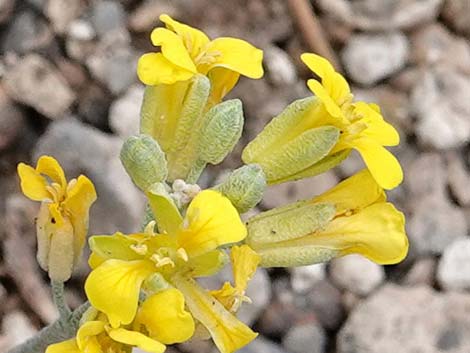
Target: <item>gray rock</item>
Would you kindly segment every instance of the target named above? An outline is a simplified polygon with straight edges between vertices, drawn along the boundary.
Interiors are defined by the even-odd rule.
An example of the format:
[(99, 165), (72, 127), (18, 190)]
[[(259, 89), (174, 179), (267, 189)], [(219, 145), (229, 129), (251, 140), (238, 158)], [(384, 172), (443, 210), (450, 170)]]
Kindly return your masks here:
[(408, 234), (411, 244), (410, 249), (418, 254), (441, 254), (447, 246), (457, 239), (467, 234), (467, 227), (465, 214), (461, 208), (457, 208), (444, 199), (429, 195), (428, 197), (424, 197), (413, 204), (412, 215), (408, 219)]
[(99, 36), (103, 36), (107, 33), (111, 31), (125, 27), (125, 12), (123, 7), (119, 1), (107, 0), (101, 1), (95, 1), (92, 6), (91, 13), (91, 21), (95, 29)]
[(406, 275), (404, 279), (403, 284), (412, 286), (421, 285), (426, 285), (430, 286), (434, 285), (437, 262), (434, 257), (425, 257), (417, 260), (413, 265)]
[(326, 337), (323, 328), (316, 323), (310, 323), (308, 324), (301, 324), (293, 327), (288, 331), (283, 339), (282, 344), (287, 351), (294, 353), (321, 353), (325, 352)]
[(5, 94), (1, 88), (0, 91), (0, 112), (1, 110), (0, 119), (0, 152), (6, 149), (15, 143), (24, 131), (26, 123), (26, 118), (23, 112), (16, 106), (10, 100)]
[(296, 267), (290, 269), (291, 275), (291, 285), (294, 291), (299, 294), (307, 292), (317, 283), (325, 278), (326, 274), (325, 269), (325, 264), (320, 263), (308, 266)]
[(342, 323), (345, 316), (345, 310), (342, 299), (342, 295), (340, 291), (327, 280), (322, 280), (314, 285), (314, 286), (307, 294), (307, 307), (314, 311), (315, 316), (324, 328), (331, 330), (337, 330)]
[(0, 23), (2, 23), (8, 20), (11, 14), (14, 9), (16, 1), (14, 0), (0, 0)]
[(267, 70), (269, 77), (273, 83), (277, 86), (282, 87), (286, 85), (293, 84), (297, 81), (297, 76), (296, 69), (290, 57), (286, 52), (279, 48), (274, 46), (270, 46), (264, 50), (264, 64)]
[(112, 98), (109, 93), (99, 85), (95, 83), (89, 83), (86, 90), (82, 90), (79, 99), (78, 111), (83, 120), (100, 129), (104, 130), (109, 129), (108, 113), (112, 102)]
[(77, 18), (81, 14), (84, 9), (83, 2), (80, 0), (48, 0), (47, 5), (45, 11), (46, 16), (50, 19), (52, 25), (56, 33), (61, 34), (65, 33), (70, 23)]
[(256, 339), (243, 348), (237, 351), (239, 353), (287, 353), (282, 347), (275, 343), (266, 339), (259, 335)]
[(106, 85), (112, 93), (119, 94), (125, 91), (131, 84), (135, 82), (137, 78), (135, 68), (137, 67), (138, 55), (130, 46), (130, 36), (126, 29), (118, 29), (106, 33), (96, 47), (93, 53), (86, 60), (86, 64), (94, 76)]
[(353, 35), (342, 52), (342, 58), (346, 69), (353, 80), (361, 84), (370, 85), (395, 73), (404, 67), (408, 58), (409, 52), (409, 45), (406, 36), (399, 32), (391, 32), (393, 33), (373, 34), (361, 34)]
[(340, 287), (348, 290), (358, 295), (365, 296), (372, 292), (375, 289), (385, 280), (385, 273), (383, 267), (359, 255), (350, 255), (340, 258), (334, 259), (330, 264), (330, 274), (332, 281)]
[(70, 89), (66, 81), (56, 69), (44, 58), (35, 54), (29, 54), (23, 58), (6, 73), (5, 78), (5, 87), (9, 95), (18, 102), (31, 106), (50, 119), (56, 119), (61, 117), (75, 100), (74, 92)]
[(27, 316), (23, 312), (19, 311), (13, 311), (6, 314), (2, 318), (2, 331), (4, 336), (7, 341), (10, 348), (12, 348), (24, 342), (29, 338), (35, 335), (37, 331)]
[(444, 294), (438, 293), (427, 287), (401, 287), (393, 285), (387, 285), (357, 306), (339, 333), (337, 341), (337, 353), (396, 353), (398, 348), (401, 353), (440, 353), (444, 352), (461, 353), (467, 353), (470, 345), (470, 338), (467, 333), (470, 329), (470, 296), (466, 294), (452, 293)]
[(453, 195), (460, 205), (465, 206), (470, 206), (470, 171), (465, 167), (464, 162), (456, 153), (448, 154), (447, 162), (448, 160), (448, 180), (450, 189)]
[(470, 36), (470, 0), (445, 0), (444, 5), (442, 12), (443, 18), (458, 32), (467, 36)]
[[(259, 268), (247, 286), (246, 295), (252, 300), (252, 304), (246, 303), (243, 304), (237, 314), (241, 321), (242, 321), (248, 325), (252, 325), (258, 318), (260, 314), (267, 306), (271, 298), (271, 289), (268, 275), (265, 269)], [(231, 282), (233, 285), (233, 278), (232, 271), (230, 266), (227, 266), (216, 275), (211, 277), (201, 278), (200, 281), (204, 286), (206, 288), (212, 290), (218, 289), (222, 286), (224, 282)]]
[(90, 220), (90, 234), (111, 234), (119, 230), (126, 233), (137, 231), (140, 227), (140, 223), (143, 218), (144, 206), (143, 196), (129, 178), (119, 160), (119, 154), (122, 142), (119, 138), (113, 137), (81, 123), (74, 119), (65, 119), (53, 123), (39, 140), (34, 152), (35, 158), (47, 153), (58, 159), (69, 178), (83, 174), (90, 178), (94, 184), (98, 195), (98, 199), (91, 209)]
[(470, 137), (470, 78), (447, 66), (440, 65), (426, 70), (423, 74), (417, 81), (412, 93), (411, 107), (418, 120), (416, 128), (416, 133), (421, 144), (431, 146), (438, 149), (448, 149), (461, 146), (469, 141)]
[(446, 248), (441, 259), (440, 259), (437, 271), (437, 279), (442, 287), (448, 290), (459, 290), (470, 289), (470, 239), (466, 237), (455, 241)]
[(14, 52), (19, 54), (23, 54), (46, 47), (52, 42), (53, 38), (52, 32), (45, 21), (35, 12), (30, 10), (25, 10), (17, 15), (9, 25), (2, 40), (2, 52)]
[(433, 195), (438, 198), (445, 198), (447, 182), (444, 160), (440, 154), (428, 152), (430, 153), (422, 153), (404, 168), (407, 172), (407, 176), (405, 179), (405, 184), (408, 191), (412, 195), (414, 200)]
[(96, 33), (94, 29), (91, 24), (87, 20), (81, 19), (77, 19), (68, 25), (66, 40), (65, 45), (67, 54), (72, 58), (82, 63), (86, 61), (93, 53), (95, 51), (96, 43), (94, 40)]
[(412, 59), (416, 64), (421, 66), (426, 65), (426, 66), (439, 64), (443, 64), (470, 74), (470, 44), (465, 39), (453, 35), (444, 25), (437, 23), (433, 23), (419, 30), (411, 36), (412, 52)]
[(116, 132), (120, 137), (125, 138), (133, 135), (138, 134), (140, 122), (140, 110), (143, 98), (144, 88), (140, 85), (134, 85), (129, 88), (124, 95), (117, 100), (113, 102), (110, 108), (109, 115), (110, 125), (114, 132)]
[(423, 0), (419, 1), (411, 0), (399, 0), (395, 1), (383, 0), (356, 0), (352, 1), (340, 0), (319, 0), (319, 4), (322, 10), (326, 12), (333, 17), (353, 27), (365, 30), (375, 30), (407, 29), (434, 20), (438, 15), (443, 0)]
[(145, 0), (131, 13), (128, 19), (129, 27), (132, 31), (139, 32), (144, 32), (152, 30), (157, 24), (157, 20), (160, 14), (166, 13), (174, 18), (178, 18), (179, 13), (178, 8), (171, 3), (163, 0)]

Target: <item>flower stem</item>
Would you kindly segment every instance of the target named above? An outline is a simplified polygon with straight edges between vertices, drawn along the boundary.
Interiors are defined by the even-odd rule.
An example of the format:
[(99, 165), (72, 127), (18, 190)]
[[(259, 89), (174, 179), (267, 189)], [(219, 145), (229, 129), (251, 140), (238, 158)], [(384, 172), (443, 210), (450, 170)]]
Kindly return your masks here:
[(54, 302), (59, 312), (60, 318), (61, 319), (65, 319), (69, 317), (71, 313), (71, 311), (67, 303), (66, 304), (64, 289), (64, 284), (63, 282), (51, 280), (52, 293)]

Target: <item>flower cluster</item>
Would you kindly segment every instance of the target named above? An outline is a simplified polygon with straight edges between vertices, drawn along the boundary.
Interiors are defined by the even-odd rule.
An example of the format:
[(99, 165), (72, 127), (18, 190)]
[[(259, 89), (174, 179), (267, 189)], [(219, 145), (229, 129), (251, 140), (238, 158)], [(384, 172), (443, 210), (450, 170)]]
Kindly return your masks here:
[[(146, 88), (141, 114), (141, 134), (129, 138), (122, 146), (121, 161), (131, 178), (147, 197), (149, 207), (143, 229), (132, 234), (92, 235), (89, 240), (91, 252), (88, 263), (92, 269), (85, 283), (85, 292), (92, 307), (83, 315), (75, 338), (49, 345), (47, 353), (84, 352), (130, 352), (134, 346), (148, 352), (163, 353), (167, 345), (211, 337), (221, 353), (232, 353), (247, 344), (258, 336), (235, 315), (242, 304), (250, 301), (246, 294), (247, 285), (258, 267), (286, 267), (307, 265), (354, 253), (362, 255), (380, 264), (395, 264), (406, 256), (408, 247), (403, 214), (387, 201), (384, 190), (396, 187), (403, 177), (399, 163), (384, 146), (395, 146), (400, 141), (397, 131), (384, 120), (376, 104), (354, 101), (347, 82), (326, 59), (314, 54), (302, 54), (302, 60), (321, 80), (308, 80), (308, 85), (314, 95), (294, 102), (268, 124), (264, 129), (243, 151), (243, 166), (233, 171), (218, 185), (203, 191), (196, 184), (206, 164), (219, 164), (233, 148), (240, 137), (244, 121), (242, 103), (236, 99), (222, 101), (242, 75), (252, 78), (262, 77), (262, 51), (242, 40), (234, 38), (210, 39), (202, 32), (163, 15), (159, 18), (167, 27), (153, 30), (151, 40), (160, 52), (144, 54), (138, 64), (138, 75)], [(46, 156), (40, 158), (36, 170), (22, 163), (18, 167), (23, 192), (32, 199), (42, 202), (37, 222), (38, 260), (54, 281), (67, 281), (82, 250), (88, 227), (88, 212), (96, 197), (92, 183), (84, 176), (66, 183), (64, 173), (55, 159)], [(243, 222), (239, 215), (253, 208), (261, 201), (266, 186), (314, 176), (334, 167), (347, 157), (353, 148), (361, 154), (367, 167), (322, 195), (307, 195), (307, 199), (260, 213)], [(216, 290), (207, 290), (198, 283), (198, 278), (214, 275), (229, 263), (232, 267), (233, 279)]]

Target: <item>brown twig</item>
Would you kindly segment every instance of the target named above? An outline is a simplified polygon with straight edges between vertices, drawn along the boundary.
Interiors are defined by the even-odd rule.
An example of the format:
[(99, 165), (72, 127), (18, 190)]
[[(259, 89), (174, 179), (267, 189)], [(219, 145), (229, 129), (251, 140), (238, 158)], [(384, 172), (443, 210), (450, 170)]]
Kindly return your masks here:
[(303, 38), (309, 49), (310, 50), (326, 58), (330, 61), (337, 71), (343, 71), (337, 56), (328, 42), (322, 27), (318, 20), (310, 3), (309, 0), (288, 0), (288, 4), (293, 18), (301, 32)]

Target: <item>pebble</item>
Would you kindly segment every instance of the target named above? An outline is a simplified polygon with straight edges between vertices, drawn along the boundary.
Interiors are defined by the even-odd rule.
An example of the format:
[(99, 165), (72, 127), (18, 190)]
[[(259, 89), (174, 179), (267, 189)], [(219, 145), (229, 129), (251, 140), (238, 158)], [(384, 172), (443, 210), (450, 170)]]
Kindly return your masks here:
[(237, 351), (239, 353), (288, 353), (282, 347), (275, 343), (259, 335), (256, 339), (243, 348)]
[(317, 2), (322, 10), (332, 16), (351, 26), (362, 30), (373, 31), (413, 28), (421, 24), (429, 22), (433, 20), (438, 16), (443, 0), (422, 0), (418, 1), (412, 0), (401, 0), (397, 1), (381, 0), (347, 1), (348, 0), (321, 0)]
[(411, 107), (413, 113), (417, 116), (416, 134), (420, 143), (425, 146), (430, 146), (437, 149), (449, 149), (459, 147), (467, 143), (470, 138), (470, 78), (447, 66), (440, 65), (435, 67), (430, 68), (423, 73), (422, 77), (418, 79), (412, 92)]
[(339, 333), (337, 341), (337, 353), (396, 353), (398, 348), (401, 353), (441, 353), (445, 352), (460, 353), (467, 353), (470, 345), (470, 338), (467, 333), (470, 329), (470, 295), (457, 293), (439, 293), (426, 286), (414, 287), (401, 287), (394, 285), (387, 285), (359, 304), (349, 317)]
[(437, 270), (437, 280), (442, 287), (447, 290), (461, 290), (470, 289), (470, 239), (466, 236), (465, 238), (457, 239), (445, 249), (442, 257), (439, 262)]
[(264, 50), (264, 64), (270, 79), (274, 85), (281, 87), (291, 84), (295, 84), (298, 80), (295, 66), (292, 61), (290, 57), (286, 52), (279, 48), (275, 46), (270, 46)]
[(434, 257), (424, 257), (417, 260), (413, 265), (406, 275), (404, 279), (403, 284), (412, 286), (421, 285), (427, 285), (431, 286), (434, 285), (437, 262)]
[(101, 1), (95, 1), (92, 6), (91, 11), (91, 21), (96, 31), (99, 36), (105, 36), (108, 32), (125, 27), (125, 20), (126, 18), (125, 11), (122, 5), (119, 1), (107, 0)]
[(449, 187), (452, 194), (460, 205), (465, 206), (470, 206), (470, 171), (466, 167), (463, 160), (460, 156), (455, 153), (450, 153), (447, 157), (448, 166), (447, 167)]
[(454, 29), (459, 33), (470, 37), (470, 0), (445, 0), (443, 9), (442, 10), (442, 16), (451, 26)]
[(399, 32), (390, 32), (392, 33), (370, 34), (359, 34), (353, 35), (343, 50), (342, 57), (346, 70), (354, 81), (363, 85), (370, 85), (383, 79), (398, 71), (404, 67), (408, 59), (409, 51), (409, 44), (406, 36)]
[(341, 288), (348, 290), (358, 295), (365, 296), (369, 294), (381, 284), (382, 284), (385, 279), (385, 273), (383, 267), (359, 255), (349, 255), (344, 257), (335, 259), (330, 262), (330, 275), (333, 282)]
[(145, 0), (139, 4), (135, 10), (129, 15), (128, 21), (129, 27), (132, 31), (137, 32), (146, 32), (151, 30), (158, 25), (158, 19), (159, 15), (163, 14), (167, 14), (174, 18), (179, 18), (179, 12), (177, 7), (176, 7), (170, 2), (159, 0)]
[(140, 110), (143, 98), (144, 88), (140, 85), (133, 85), (127, 90), (123, 96), (113, 102), (110, 108), (109, 114), (110, 126), (115, 133), (124, 139), (128, 137), (139, 133), (140, 117)]
[(86, 89), (81, 91), (81, 95), (79, 97), (79, 102), (78, 111), (82, 119), (94, 126), (103, 130), (109, 129), (108, 113), (112, 102), (112, 98), (107, 90), (104, 89), (99, 85), (95, 83), (90, 83)]
[(48, 17), (56, 33), (60, 34), (64, 34), (68, 27), (69, 23), (76, 19), (82, 13), (84, 9), (83, 2), (80, 0), (48, 0), (47, 5), (45, 11), (46, 16)]
[(16, 1), (14, 0), (0, 0), (0, 23), (3, 23), (7, 21), (10, 17), (14, 9)]
[(32, 107), (45, 116), (50, 119), (56, 119), (61, 118), (75, 100), (75, 95), (65, 80), (57, 69), (48, 61), (43, 57), (36, 54), (28, 54), (9, 70), (5, 73), (5, 87), (8, 93), (14, 100)]
[(36, 330), (27, 316), (21, 311), (16, 310), (5, 314), (2, 318), (2, 331), (7, 340), (8, 344), (11, 348), (17, 346), (36, 334), (37, 330)]
[(284, 348), (288, 351), (294, 353), (325, 353), (326, 336), (322, 327), (316, 323), (309, 323), (307, 324), (300, 324), (293, 327), (288, 331), (282, 341)]
[(405, 166), (404, 169), (406, 172), (405, 185), (408, 191), (413, 197), (411, 201), (415, 204), (415, 201), (423, 197), (428, 197), (429, 195), (433, 195), (437, 198), (444, 198), (446, 194), (447, 181), (446, 168), (443, 157), (439, 154), (434, 152), (428, 152), (426, 153), (422, 153)]
[(337, 330), (343, 322), (345, 315), (345, 309), (342, 298), (341, 292), (326, 279), (316, 283), (310, 291), (306, 293), (308, 306), (315, 314), (315, 316), (323, 327), (329, 330)]
[(0, 115), (0, 152), (8, 148), (18, 141), (18, 137), (24, 132), (25, 126), (27, 124), (26, 117), (23, 112), (15, 105), (11, 101), (5, 93), (3, 89), (0, 88), (0, 111), (2, 112)]
[(84, 124), (73, 118), (67, 118), (51, 124), (43, 136), (39, 140), (34, 153), (36, 159), (41, 155), (46, 154), (54, 156), (61, 164), (69, 178), (83, 174), (90, 178), (94, 184), (98, 195), (97, 201), (92, 207), (90, 215), (90, 234), (112, 234), (117, 231), (127, 233), (134, 232), (140, 228), (140, 223), (143, 217), (145, 205), (143, 195), (133, 184), (119, 160), (119, 156), (122, 140), (111, 136)]
[(308, 266), (296, 267), (290, 269), (291, 275), (291, 284), (292, 288), (295, 292), (300, 294), (305, 293), (312, 289), (314, 285), (325, 278), (326, 274), (325, 268), (325, 264), (320, 263)]
[(53, 40), (53, 34), (46, 22), (35, 12), (31, 10), (24, 10), (14, 17), (11, 23), (9, 24), (2, 37), (2, 45), (1, 43), (2, 52), (14, 52), (18, 54), (26, 54), (32, 51), (41, 49), (47, 47)]
[(467, 230), (466, 216), (463, 210), (451, 204), (445, 199), (440, 198), (430, 195), (417, 200), (413, 203), (410, 217), (408, 217), (407, 228), (407, 233), (411, 243), (410, 250), (420, 255), (433, 254), (442, 254), (445, 248), (455, 240), (461, 237), (466, 236)]
[(96, 46), (92, 54), (86, 60), (86, 65), (94, 76), (106, 85), (106, 86), (112, 93), (117, 95), (123, 92), (133, 83), (137, 80), (136, 71), (138, 56), (134, 49), (130, 45), (130, 36), (126, 29), (115, 29), (117, 30), (107, 32)]

